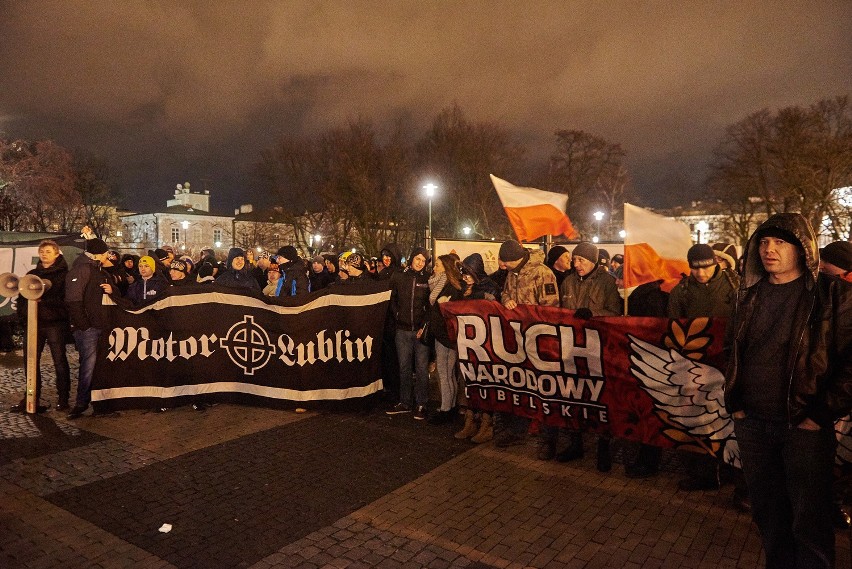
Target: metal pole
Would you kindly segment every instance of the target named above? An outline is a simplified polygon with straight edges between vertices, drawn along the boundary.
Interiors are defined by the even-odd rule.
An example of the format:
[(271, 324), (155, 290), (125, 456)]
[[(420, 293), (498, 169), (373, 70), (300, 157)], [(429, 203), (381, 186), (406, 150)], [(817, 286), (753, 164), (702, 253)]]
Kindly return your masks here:
[(428, 228), (426, 248), (431, 252), (432, 248), (432, 199), (433, 198), (429, 197), (428, 204)]
[(37, 413), (36, 404), (37, 370), (37, 315), (38, 305), (36, 300), (27, 300), (28, 304), (27, 330), (26, 379), (26, 412), (32, 414)]

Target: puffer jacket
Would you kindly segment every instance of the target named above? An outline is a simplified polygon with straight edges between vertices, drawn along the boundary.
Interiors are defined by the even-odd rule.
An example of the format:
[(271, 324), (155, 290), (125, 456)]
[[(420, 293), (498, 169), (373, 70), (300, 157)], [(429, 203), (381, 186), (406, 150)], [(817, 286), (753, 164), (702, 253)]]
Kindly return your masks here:
[(852, 408), (852, 285), (841, 280), (818, 273), (819, 255), (814, 234), (806, 220), (800, 214), (775, 214), (762, 224), (749, 240), (744, 253), (744, 272), (738, 295), (733, 328), (733, 342), (726, 373), (725, 390), (725, 402), (728, 412), (732, 413), (742, 410), (741, 395), (738, 391), (739, 371), (746, 338), (757, 301), (759, 281), (767, 277), (759, 255), (759, 241), (756, 236), (765, 228), (779, 228), (791, 233), (799, 239), (805, 251), (805, 300), (799, 306), (791, 307), (791, 316), (794, 320), (792, 339), (799, 338), (789, 351), (786, 379), (789, 383), (787, 406), (789, 425), (796, 426), (808, 417), (825, 429), (832, 428), (835, 420), (848, 414)]
[(559, 306), (559, 295), (554, 274), (544, 263), (544, 252), (540, 250), (534, 250), (529, 252), (527, 259), (516, 268), (508, 271), (502, 293), (501, 300), (504, 305), (511, 299), (517, 304), (549, 306)]
[(593, 271), (581, 278), (573, 269), (568, 273), (560, 286), (560, 307), (573, 310), (584, 308), (590, 309), (593, 316), (618, 316), (623, 314), (623, 303), (618, 291), (614, 277), (597, 265)]
[[(34, 269), (28, 271), (27, 275), (34, 275), (51, 283), (49, 287), (38, 301), (37, 318), (39, 326), (49, 326), (68, 325), (69, 318), (65, 300), (65, 280), (69, 270), (67, 262), (61, 253), (51, 266), (46, 269), (39, 260)], [(19, 295), (17, 302), (17, 314), (22, 323), (27, 324), (27, 313), (29, 302)]]

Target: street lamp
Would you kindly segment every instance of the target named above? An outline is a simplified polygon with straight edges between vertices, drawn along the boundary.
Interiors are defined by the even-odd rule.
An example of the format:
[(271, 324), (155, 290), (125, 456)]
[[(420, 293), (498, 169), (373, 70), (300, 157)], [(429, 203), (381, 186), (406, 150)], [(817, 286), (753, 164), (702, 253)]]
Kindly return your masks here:
[(626, 238), (626, 231), (623, 229), (619, 231), (619, 236), (622, 240)]
[(471, 234), (472, 230), (470, 226), (464, 226), (462, 229), (463, 235), (464, 233), (465, 238), (469, 238), (470, 234)]
[(697, 238), (697, 242), (698, 244), (702, 243), (702, 233), (706, 234), (709, 228), (708, 222), (701, 220), (696, 224)]
[(182, 249), (183, 250), (185, 251), (187, 247), (187, 231), (189, 226), (189, 222), (186, 220), (180, 222), (184, 232), (184, 237), (183, 241), (184, 241)]
[[(596, 234), (600, 235), (600, 227), (601, 223), (600, 223), (603, 218), (605, 214), (601, 211), (597, 211), (593, 213), (593, 216), (596, 221)], [(593, 239), (594, 242), (597, 243), (597, 240)]]
[(438, 186), (432, 183), (428, 183), (422, 187), (425, 190), (428, 201), (428, 227), (426, 237), (426, 248), (431, 250), (432, 228), (432, 199)]

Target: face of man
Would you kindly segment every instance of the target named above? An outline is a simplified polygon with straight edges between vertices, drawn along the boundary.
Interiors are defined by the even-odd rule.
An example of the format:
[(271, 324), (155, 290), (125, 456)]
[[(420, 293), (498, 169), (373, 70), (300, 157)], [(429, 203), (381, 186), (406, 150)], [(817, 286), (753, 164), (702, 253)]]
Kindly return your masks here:
[(573, 266), (576, 272), (580, 277), (584, 277), (593, 271), (597, 263), (593, 262), (580, 256), (574, 256), (573, 259)]
[(275, 282), (281, 277), (281, 273), (279, 271), (275, 270), (270, 270), (267, 272), (267, 276), (268, 282)]
[(232, 259), (231, 265), (234, 270), (239, 271), (243, 269), (245, 265), (245, 257), (239, 256)]
[(173, 281), (180, 280), (184, 279), (186, 276), (183, 272), (176, 269), (170, 269), (169, 274), (170, 272), (170, 276)]
[(554, 268), (559, 271), (564, 272), (570, 269), (571, 265), (571, 256), (570, 252), (566, 251), (561, 256), (557, 258), (554, 264)]
[(822, 272), (828, 275), (833, 276), (843, 277), (848, 272), (828, 262), (820, 260), (819, 267), (820, 272)]
[(146, 263), (139, 265), (139, 272), (143, 279), (148, 279), (152, 277), (155, 271)]
[(312, 262), (312, 268), (315, 273), (320, 273), (323, 271), (324, 267), (323, 263), (317, 262)]
[(53, 265), (59, 255), (59, 251), (51, 245), (47, 245), (39, 248), (38, 253), (39, 258), (43, 267), (47, 268)]
[(257, 266), (264, 271), (268, 269), (270, 262), (268, 257), (262, 257), (257, 260)]
[(783, 284), (796, 279), (803, 273), (804, 269), (800, 260), (799, 248), (795, 245), (777, 237), (762, 237), (759, 244), (759, 254), (764, 268), (769, 274), (769, 281), (774, 284)]
[(326, 269), (332, 274), (335, 270), (334, 264), (330, 260), (326, 260), (325, 263)]
[(702, 284), (706, 284), (712, 278), (715, 273), (716, 267), (718, 265), (712, 265), (708, 267), (696, 268), (690, 268), (691, 274), (696, 281)]
[(421, 254), (417, 254), (411, 261), (411, 265), (414, 271), (420, 271), (424, 269), (426, 264), (426, 258)]
[(384, 254), (386, 255), (382, 255), (382, 264), (385, 268), (390, 266), (392, 262), (392, 258), (388, 255)]

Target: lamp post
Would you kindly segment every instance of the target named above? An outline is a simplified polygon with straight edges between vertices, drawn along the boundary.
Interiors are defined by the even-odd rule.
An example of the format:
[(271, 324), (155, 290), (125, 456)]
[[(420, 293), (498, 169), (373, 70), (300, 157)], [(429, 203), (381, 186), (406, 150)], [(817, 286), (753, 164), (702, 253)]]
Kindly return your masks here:
[(465, 238), (469, 238), (472, 231), (471, 227), (469, 226), (464, 226), (462, 229), (463, 235), (464, 233)]
[(697, 240), (698, 244), (702, 243), (702, 233), (706, 234), (709, 228), (708, 222), (701, 220), (696, 224)]
[(189, 221), (185, 220), (181, 222), (181, 225), (183, 229), (184, 235), (182, 251), (186, 251), (187, 247), (187, 232), (189, 225)]
[(593, 212), (593, 216), (596, 221), (596, 234), (597, 234), (593, 240), (593, 242), (597, 243), (599, 239), (601, 220), (602, 220), (605, 214), (600, 211)]
[(426, 248), (431, 251), (432, 233), (432, 199), (437, 188), (436, 184), (428, 183), (422, 187), (425, 190), (428, 201), (428, 224), (426, 236)]

